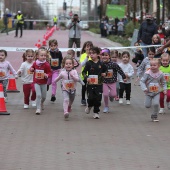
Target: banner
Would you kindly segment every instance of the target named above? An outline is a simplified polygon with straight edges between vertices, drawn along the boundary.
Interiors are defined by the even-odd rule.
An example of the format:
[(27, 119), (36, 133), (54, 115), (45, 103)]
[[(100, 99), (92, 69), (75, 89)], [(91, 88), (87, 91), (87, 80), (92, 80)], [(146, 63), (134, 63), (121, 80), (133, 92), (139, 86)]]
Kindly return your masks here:
[(126, 14), (126, 6), (124, 5), (113, 5), (107, 4), (106, 13), (107, 16), (110, 17), (114, 18), (118, 17), (120, 20), (120, 18), (124, 18), (124, 17)]

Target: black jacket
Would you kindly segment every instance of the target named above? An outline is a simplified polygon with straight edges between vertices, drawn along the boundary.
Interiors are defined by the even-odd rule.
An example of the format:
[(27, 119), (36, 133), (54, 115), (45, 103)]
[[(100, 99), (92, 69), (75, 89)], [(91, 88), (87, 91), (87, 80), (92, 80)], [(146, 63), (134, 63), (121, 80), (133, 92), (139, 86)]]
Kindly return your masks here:
[(155, 34), (157, 34), (157, 24), (153, 22), (149, 24), (145, 21), (141, 24), (138, 34), (138, 41), (141, 40), (142, 40), (142, 42), (149, 45), (152, 44), (152, 36)]

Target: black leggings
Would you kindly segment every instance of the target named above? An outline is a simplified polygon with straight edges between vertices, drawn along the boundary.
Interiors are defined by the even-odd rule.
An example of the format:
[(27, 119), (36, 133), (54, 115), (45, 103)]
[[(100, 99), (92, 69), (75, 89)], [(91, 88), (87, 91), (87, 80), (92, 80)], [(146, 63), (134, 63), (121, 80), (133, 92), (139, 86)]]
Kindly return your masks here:
[(123, 94), (125, 90), (126, 96), (126, 100), (130, 100), (131, 90), (131, 83), (128, 83), (128, 84), (120, 82), (119, 85), (120, 85), (119, 94), (119, 98), (123, 98)]
[(87, 98), (85, 96), (87, 88), (87, 82), (88, 81), (84, 80), (83, 81), (85, 85), (82, 85), (82, 91), (81, 89), (82, 96), (82, 100), (85, 100)]

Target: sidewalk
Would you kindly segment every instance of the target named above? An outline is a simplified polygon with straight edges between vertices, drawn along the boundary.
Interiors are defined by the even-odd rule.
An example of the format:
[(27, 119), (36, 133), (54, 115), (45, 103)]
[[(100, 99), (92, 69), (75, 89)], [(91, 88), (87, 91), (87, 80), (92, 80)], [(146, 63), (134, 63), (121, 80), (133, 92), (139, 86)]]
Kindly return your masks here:
[[(9, 116), (0, 116), (0, 170), (158, 170), (170, 170), (170, 165), (169, 160), (170, 150), (169, 143), (170, 139), (169, 135), (170, 123), (170, 111), (166, 109), (166, 115), (159, 115), (160, 123), (154, 123), (150, 121), (150, 117), (151, 109), (144, 109), (144, 95), (139, 86), (132, 85), (132, 90), (131, 105), (120, 105), (116, 102), (110, 103), (110, 113), (102, 114), (103, 104), (100, 113), (101, 119), (95, 121), (92, 117), (92, 113), (88, 115), (84, 113), (85, 106), (80, 106), (81, 96), (81, 87), (78, 83), (77, 95), (71, 112), (69, 121), (64, 120), (62, 104), (63, 102), (60, 84), (58, 82), (57, 99), (55, 103), (50, 103), (51, 93), (51, 89), (47, 94), (47, 98), (45, 102), (45, 109), (40, 116), (35, 115), (35, 108), (30, 107), (27, 111), (23, 109), (23, 97), (21, 80), (19, 78), (16, 84), (21, 93), (8, 93), (8, 97), (7, 110), (12, 114)], [(0, 47), (5, 46), (33, 47), (36, 42), (43, 37), (45, 31), (30, 31), (24, 30), (23, 38), (14, 38), (14, 31), (7, 36), (4, 34), (0, 34)], [(116, 44), (110, 44), (104, 39), (93, 35), (88, 32), (82, 32), (82, 41), (81, 45), (88, 40), (92, 41), (94, 45), (102, 47)], [(59, 43), (59, 47), (63, 48), (67, 47), (68, 41), (68, 31), (58, 31), (51, 37), (57, 39)], [(7, 60), (11, 62), (15, 69), (17, 70), (22, 62), (22, 53), (16, 52), (9, 52)]]

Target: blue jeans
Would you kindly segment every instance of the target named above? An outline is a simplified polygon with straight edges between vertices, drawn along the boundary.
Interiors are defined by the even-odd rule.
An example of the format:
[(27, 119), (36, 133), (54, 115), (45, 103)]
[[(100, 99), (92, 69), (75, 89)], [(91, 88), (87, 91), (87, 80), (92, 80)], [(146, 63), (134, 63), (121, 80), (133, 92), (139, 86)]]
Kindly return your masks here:
[[(145, 59), (148, 55), (147, 54), (147, 48), (142, 48), (142, 51)], [(142, 42), (139, 44), (142, 46), (147, 46), (149, 45)]]

